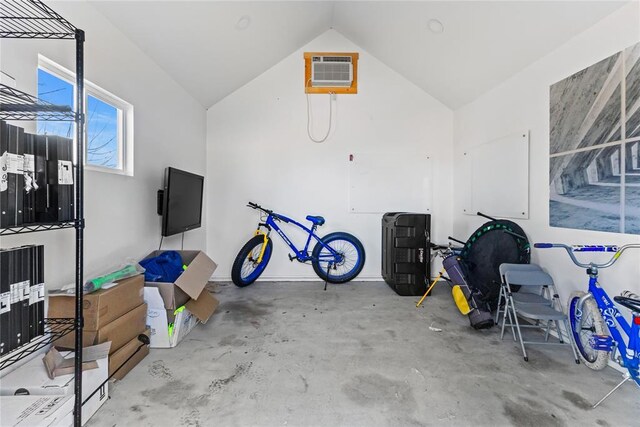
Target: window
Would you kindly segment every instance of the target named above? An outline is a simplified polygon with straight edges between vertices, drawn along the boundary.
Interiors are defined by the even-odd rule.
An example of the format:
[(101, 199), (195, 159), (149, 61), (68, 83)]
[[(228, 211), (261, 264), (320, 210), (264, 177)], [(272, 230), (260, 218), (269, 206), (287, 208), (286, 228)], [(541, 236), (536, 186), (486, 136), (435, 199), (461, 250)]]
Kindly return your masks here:
[[(59, 105), (63, 105), (74, 106), (74, 88), (73, 84), (39, 68), (38, 71), (38, 98), (51, 103)], [(45, 134), (53, 134), (69, 138), (74, 138), (74, 125), (72, 122), (38, 121), (38, 133)]]
[(87, 99), (87, 137), (86, 164), (102, 167), (117, 169), (122, 169), (122, 152), (121, 148), (122, 142), (120, 137), (119, 126), (121, 111), (117, 108), (110, 104), (88, 94)]
[[(85, 82), (86, 145), (85, 150), (85, 165), (86, 169), (105, 171), (133, 175), (133, 152), (132, 129), (133, 107), (129, 104), (90, 82)], [(41, 56), (38, 71), (38, 97), (54, 104), (74, 106), (75, 76), (69, 71)], [(74, 124), (69, 122), (54, 122), (44, 121), (38, 123), (38, 132), (58, 135), (73, 138), (74, 134)]]

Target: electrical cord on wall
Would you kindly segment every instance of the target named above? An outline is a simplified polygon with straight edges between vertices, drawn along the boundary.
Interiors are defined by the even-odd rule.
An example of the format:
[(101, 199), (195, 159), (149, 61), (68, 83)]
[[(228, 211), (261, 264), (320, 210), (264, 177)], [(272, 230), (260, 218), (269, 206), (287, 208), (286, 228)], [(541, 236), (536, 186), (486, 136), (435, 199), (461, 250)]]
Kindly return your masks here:
[[(181, 250), (184, 250), (184, 232), (182, 233), (181, 242)], [(160, 244), (158, 250), (161, 250), (162, 245), (164, 236), (161, 236)]]
[[(329, 91), (329, 123), (327, 131), (323, 138), (319, 139), (315, 139), (312, 134), (311, 129), (311, 109), (309, 97), (309, 93), (306, 93), (307, 107), (307, 130), (308, 136), (313, 142), (317, 143), (321, 143), (325, 142), (328, 138), (330, 134), (332, 127), (332, 115), (333, 117), (332, 106), (333, 104), (332, 99), (333, 93)], [(311, 79), (309, 79), (306, 86), (308, 89)]]

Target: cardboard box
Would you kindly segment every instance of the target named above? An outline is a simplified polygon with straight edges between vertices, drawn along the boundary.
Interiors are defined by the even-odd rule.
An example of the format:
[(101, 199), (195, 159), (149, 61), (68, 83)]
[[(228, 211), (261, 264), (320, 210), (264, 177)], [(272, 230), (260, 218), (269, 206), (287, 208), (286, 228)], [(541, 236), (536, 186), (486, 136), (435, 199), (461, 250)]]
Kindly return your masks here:
[[(203, 251), (178, 251), (181, 255), (184, 263), (188, 267), (174, 283), (158, 282), (145, 282), (144, 298), (148, 306), (147, 324), (151, 330), (151, 348), (171, 348), (176, 346), (195, 326), (198, 322), (205, 323), (215, 311), (219, 304), (218, 300), (209, 293), (205, 288), (217, 266)], [(144, 259), (157, 256), (165, 251), (154, 251)]]
[[(84, 296), (83, 303), (84, 329), (88, 331), (95, 331), (113, 321), (143, 303), (144, 275), (139, 275), (119, 281), (115, 286), (106, 289), (102, 289)], [(49, 294), (48, 318), (75, 318), (75, 296), (67, 294)]]
[[(56, 340), (51, 344), (60, 349), (71, 350), (75, 350), (75, 331), (73, 331)], [(89, 331), (83, 329), (83, 348), (93, 345), (96, 337), (97, 331)]]
[[(138, 335), (144, 331), (146, 327), (147, 305), (143, 303), (137, 307), (125, 314), (95, 331), (83, 331), (83, 347), (100, 344), (111, 341), (111, 347), (110, 354), (112, 354)], [(74, 334), (67, 334), (53, 343), (56, 347), (73, 349), (75, 347), (74, 338)]]
[[(66, 375), (73, 375), (75, 371), (75, 360), (72, 358), (67, 358), (54, 347), (50, 347), (49, 351), (44, 355), (43, 361), (49, 377), (51, 379)], [(102, 344), (84, 348), (82, 354), (82, 371), (92, 369), (98, 369), (98, 359), (108, 358), (111, 343), (107, 342)]]
[(74, 406), (74, 400), (73, 396), (58, 395), (48, 395), (44, 396), (0, 396), (0, 406), (3, 408), (0, 412), (0, 425), (4, 427), (17, 426), (43, 427), (47, 426), (71, 426), (73, 422), (72, 416), (70, 419), (69, 414), (73, 412)]
[[(181, 255), (183, 262), (187, 267), (174, 283), (161, 284), (165, 282), (146, 282), (146, 286), (168, 289), (175, 285), (192, 299), (197, 300), (206, 286), (217, 266), (203, 251), (183, 251), (176, 251)], [(149, 254), (145, 259), (158, 256), (166, 251), (159, 250)], [(168, 308), (178, 308), (183, 304), (177, 305)]]
[[(112, 377), (117, 380), (121, 380), (142, 360), (149, 354), (149, 346), (142, 344), (136, 337), (123, 346), (109, 357), (109, 377), (117, 370), (117, 373)], [(148, 337), (150, 337), (151, 333), (150, 329), (146, 329), (143, 333)], [(128, 361), (126, 360), (130, 357), (132, 358)], [(118, 370), (121, 365), (122, 367)]]
[[(2, 378), (0, 382), (0, 405), (2, 409), (0, 426), (12, 426), (19, 422), (23, 425), (57, 425), (64, 419), (71, 419), (67, 416), (74, 411), (74, 379), (73, 374), (59, 376), (51, 380), (41, 358), (36, 358)], [(101, 389), (83, 405), (82, 416), (83, 426), (108, 399), (108, 384), (101, 385), (108, 377), (108, 358), (97, 359), (98, 368), (83, 371), (82, 378), (82, 397), (84, 401), (96, 389)], [(29, 395), (25, 396), (14, 396), (19, 389), (28, 391)], [(64, 352), (65, 358), (73, 358), (73, 352)]]
[(133, 310), (103, 327), (98, 330), (93, 345), (111, 341), (111, 349), (110, 354), (118, 350), (132, 339), (136, 337), (146, 329), (147, 305), (143, 304)]
[(187, 294), (173, 283), (155, 282), (145, 282), (145, 287), (152, 287), (157, 288), (165, 304), (165, 309), (172, 311), (186, 304), (190, 298), (188, 294)]
[[(173, 348), (195, 327), (199, 319), (184, 306), (175, 311), (175, 318), (172, 324), (170, 324), (166, 309), (164, 307), (164, 302), (157, 288), (145, 287), (145, 298), (149, 307), (147, 317), (147, 324), (151, 331), (151, 348)], [(214, 297), (215, 303), (214, 311), (217, 306), (217, 301)]]
[(178, 345), (191, 330), (197, 325), (198, 321), (196, 317), (185, 308), (176, 315), (175, 322), (169, 326), (165, 309), (149, 309), (148, 318), (149, 327), (151, 331), (150, 343), (150, 348), (172, 348)]

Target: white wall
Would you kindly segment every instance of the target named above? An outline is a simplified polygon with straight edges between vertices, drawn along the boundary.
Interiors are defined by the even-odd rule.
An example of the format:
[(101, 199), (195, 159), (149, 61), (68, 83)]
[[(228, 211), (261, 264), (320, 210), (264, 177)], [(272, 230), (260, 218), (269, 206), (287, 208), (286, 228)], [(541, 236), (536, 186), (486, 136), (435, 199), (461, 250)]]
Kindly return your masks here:
[[(133, 177), (90, 171), (85, 172), (85, 211), (86, 215), (85, 250), (85, 270), (87, 274), (100, 273), (112, 266), (116, 266), (129, 257), (138, 258), (157, 248), (160, 240), (160, 217), (156, 215), (156, 192), (162, 185), (165, 166), (173, 166), (201, 174), (205, 174), (205, 110), (163, 71), (91, 6), (85, 3), (54, 2), (51, 6), (74, 25), (86, 31), (85, 58), (85, 78), (120, 97), (134, 106), (135, 160)], [(37, 55), (40, 53), (69, 69), (74, 70), (74, 41), (5, 40), (0, 45), (0, 68), (17, 79), (17, 88), (32, 93), (37, 93)], [(9, 247), (36, 242), (45, 244), (47, 286), (53, 289), (74, 281), (74, 233), (71, 229), (20, 236), (2, 236), (1, 247)], [(186, 233), (185, 248), (205, 249), (204, 229)], [(180, 241), (179, 236), (165, 239), (165, 247), (179, 247)]]
[[(433, 165), (434, 187), (432, 214), (435, 240), (442, 242), (451, 231), (452, 149), (453, 116), (449, 109), (335, 31), (329, 30), (254, 80), (210, 108), (207, 114), (207, 155), (208, 187), (207, 247), (213, 259), (220, 264), (215, 276), (220, 279), (229, 278), (232, 263), (239, 249), (250, 238), (258, 220), (256, 212), (245, 207), (247, 201), (253, 201), (302, 221), (308, 213), (324, 215), (328, 223), (319, 230), (321, 234), (339, 230), (353, 233), (364, 243), (368, 260), (359, 278), (381, 278), (381, 214), (348, 214), (348, 154), (356, 152), (386, 152), (397, 149), (416, 156), (429, 154)], [(324, 144), (316, 144), (309, 140), (306, 130), (307, 116), (304, 88), (304, 51), (356, 51), (360, 53), (358, 95), (337, 95), (336, 130)], [(311, 267), (289, 262), (286, 255), (289, 249), (279, 237), (274, 237), (274, 253), (263, 279), (317, 279)], [(311, 95), (316, 138), (326, 130), (328, 114), (328, 95)], [(390, 172), (404, 166), (389, 164)]]
[[(640, 242), (639, 236), (556, 228), (549, 228), (549, 86), (554, 83), (619, 51), (640, 40), (640, 16), (639, 3), (635, 2), (622, 8), (597, 24), (470, 104), (455, 111), (455, 163), (460, 164), (463, 152), (470, 147), (525, 129), (530, 129), (530, 219), (517, 221), (528, 234), (532, 242), (558, 242), (570, 244), (620, 244)], [(554, 277), (564, 302), (572, 290), (586, 288), (586, 273), (572, 264), (567, 255), (559, 250), (545, 250), (533, 249), (533, 261), (542, 264)], [(601, 281), (613, 296), (626, 288), (639, 290), (640, 264), (640, 251), (629, 252), (612, 268), (601, 271)], [(462, 215), (462, 199), (465, 183), (460, 179), (455, 179), (454, 234), (466, 237), (484, 221), (480, 218)]]

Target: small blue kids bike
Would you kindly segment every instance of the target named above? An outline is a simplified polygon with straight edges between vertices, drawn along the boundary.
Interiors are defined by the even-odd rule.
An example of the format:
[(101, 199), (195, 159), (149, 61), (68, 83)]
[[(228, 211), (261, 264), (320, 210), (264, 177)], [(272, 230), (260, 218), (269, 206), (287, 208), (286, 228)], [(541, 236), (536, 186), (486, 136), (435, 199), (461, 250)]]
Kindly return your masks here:
[[(534, 248), (562, 248), (566, 250), (574, 264), (585, 269), (589, 277), (588, 292), (576, 292), (571, 295), (567, 305), (572, 337), (581, 360), (588, 367), (595, 370), (605, 369), (610, 358), (627, 370), (622, 381), (593, 406), (594, 409), (627, 381), (634, 381), (640, 388), (640, 296), (627, 291), (613, 298), (616, 303), (632, 311), (631, 324), (626, 320), (598, 282), (599, 269), (610, 267), (617, 261), (626, 249), (640, 248), (640, 244), (630, 244), (618, 247), (613, 245), (586, 246), (545, 243), (536, 243)], [(578, 252), (609, 252), (615, 254), (609, 261), (601, 264), (580, 262), (573, 253)], [(626, 343), (622, 333), (629, 337)]]
[[(344, 283), (353, 279), (361, 272), (365, 262), (365, 252), (362, 243), (353, 235), (342, 232), (331, 233), (321, 238), (314, 233), (317, 228), (325, 223), (324, 217), (310, 215), (305, 218), (313, 224), (310, 229), (294, 220), (253, 203), (249, 202), (247, 206), (260, 211), (261, 219), (254, 236), (242, 247), (235, 260), (232, 267), (232, 280), (238, 287), (244, 287), (253, 283), (264, 271), (271, 257), (272, 251), (272, 241), (270, 237), (271, 230), (275, 230), (293, 251), (295, 255), (289, 255), (290, 261), (296, 260), (302, 263), (310, 261), (316, 274), (327, 283)], [(305, 246), (301, 251), (297, 248), (277, 224), (278, 221), (294, 225), (308, 233)], [(317, 242), (309, 255), (309, 247), (313, 237)]]

